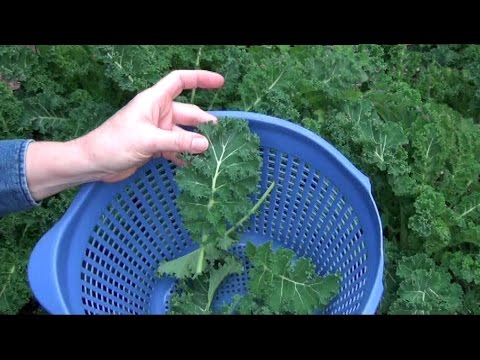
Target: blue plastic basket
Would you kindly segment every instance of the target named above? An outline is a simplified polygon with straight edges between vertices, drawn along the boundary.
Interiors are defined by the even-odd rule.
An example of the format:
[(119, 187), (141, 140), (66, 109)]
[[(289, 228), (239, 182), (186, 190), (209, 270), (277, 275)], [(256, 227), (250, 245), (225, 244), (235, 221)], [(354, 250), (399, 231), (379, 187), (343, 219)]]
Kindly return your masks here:
[[(181, 256), (197, 247), (184, 229), (175, 202), (178, 192), (174, 178), (175, 166), (169, 162), (160, 159), (153, 160), (128, 179), (114, 184), (94, 183), (83, 186), (64, 216), (40, 239), (31, 256), (28, 271), (29, 280), (33, 293), (43, 307), (52, 314), (163, 314), (168, 312), (168, 299), (175, 289), (175, 281), (171, 278), (158, 279), (154, 273), (160, 261)], [(257, 243), (273, 240), (277, 246), (290, 248), (300, 256), (310, 257), (315, 263), (320, 274), (338, 272), (343, 273), (341, 291), (326, 310), (326, 314), (375, 314), (383, 292), (383, 270), (384, 264), (381, 221), (371, 193), (370, 181), (332, 146), (317, 135), (291, 122), (255, 113), (218, 111), (212, 113), (220, 117), (235, 117), (249, 120), (251, 130), (260, 137), (263, 162), (259, 193), (263, 193), (272, 181), (277, 181), (274, 190), (245, 228), (241, 242), (233, 249), (245, 262), (246, 274), (229, 276), (218, 292), (216, 303), (227, 301), (236, 293), (245, 293), (249, 267), (244, 255), (245, 240)]]

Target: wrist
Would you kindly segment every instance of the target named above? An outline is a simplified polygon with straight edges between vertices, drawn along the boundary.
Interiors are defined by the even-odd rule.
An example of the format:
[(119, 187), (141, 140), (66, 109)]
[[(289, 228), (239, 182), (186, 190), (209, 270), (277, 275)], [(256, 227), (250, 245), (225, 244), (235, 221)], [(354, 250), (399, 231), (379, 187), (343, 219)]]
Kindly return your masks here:
[(62, 191), (82, 184), (100, 179), (104, 175), (96, 169), (94, 164), (89, 157), (88, 150), (81, 139), (78, 139), (66, 142), (34, 142), (29, 145), (26, 156), (26, 169), (27, 183), (32, 196), (37, 202)]
[(98, 181), (109, 174), (102, 164), (101, 154), (96, 153), (94, 149), (100, 148), (94, 143), (92, 143), (88, 135), (63, 143), (68, 150), (67, 150), (72, 158), (72, 161), (76, 163), (78, 167), (77, 175), (79, 181), (87, 182)]

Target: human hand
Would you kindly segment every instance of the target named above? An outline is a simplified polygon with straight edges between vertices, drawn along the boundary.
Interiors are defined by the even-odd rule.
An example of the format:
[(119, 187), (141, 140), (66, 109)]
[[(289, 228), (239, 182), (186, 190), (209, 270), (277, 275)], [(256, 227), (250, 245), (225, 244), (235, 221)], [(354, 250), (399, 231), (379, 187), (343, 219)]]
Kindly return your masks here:
[(140, 167), (154, 157), (164, 157), (181, 165), (181, 161), (175, 156), (178, 152), (201, 153), (208, 148), (208, 140), (201, 135), (181, 129), (179, 125), (195, 126), (202, 122), (216, 121), (216, 118), (194, 105), (175, 102), (174, 99), (181, 94), (183, 90), (199, 88), (208, 89), (220, 88), (224, 83), (224, 78), (216, 73), (199, 70), (182, 70), (172, 72), (153, 86), (140, 93), (126, 105), (100, 126), (82, 137), (64, 143), (54, 142), (34, 142), (29, 145), (26, 156), (26, 175), (29, 188), (34, 200), (40, 200), (74, 186), (93, 181), (113, 182), (122, 180), (130, 176)]
[(172, 72), (162, 79), (155, 85), (139, 94), (97, 129), (77, 140), (91, 159), (92, 164), (97, 165), (97, 171), (105, 174), (100, 180), (112, 182), (124, 179), (131, 175), (139, 168), (152, 158), (161, 157), (171, 160), (179, 165), (183, 163), (176, 157), (178, 152), (200, 153), (208, 149), (208, 140), (201, 135), (184, 130), (179, 125), (195, 126), (203, 122), (216, 121), (215, 117), (202, 110), (196, 105), (175, 102), (174, 100), (185, 89), (202, 88), (206, 89), (219, 88), (224, 84), (224, 78), (220, 75), (212, 72), (197, 70), (184, 70)]

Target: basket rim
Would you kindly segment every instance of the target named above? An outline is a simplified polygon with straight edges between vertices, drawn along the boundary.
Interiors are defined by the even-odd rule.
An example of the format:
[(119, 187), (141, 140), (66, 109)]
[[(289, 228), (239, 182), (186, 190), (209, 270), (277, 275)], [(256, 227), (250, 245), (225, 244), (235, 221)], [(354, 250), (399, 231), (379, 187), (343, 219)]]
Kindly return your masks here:
[(351, 162), (351, 161), (329, 142), (317, 134), (291, 121), (272, 116), (252, 112), (240, 111), (218, 110), (209, 111), (209, 113), (218, 117), (242, 118), (248, 120), (254, 120), (266, 124), (273, 125), (298, 134), (320, 145), (332, 155), (338, 163), (351, 173), (368, 192), (371, 192), (371, 184), (369, 178), (354, 165)]

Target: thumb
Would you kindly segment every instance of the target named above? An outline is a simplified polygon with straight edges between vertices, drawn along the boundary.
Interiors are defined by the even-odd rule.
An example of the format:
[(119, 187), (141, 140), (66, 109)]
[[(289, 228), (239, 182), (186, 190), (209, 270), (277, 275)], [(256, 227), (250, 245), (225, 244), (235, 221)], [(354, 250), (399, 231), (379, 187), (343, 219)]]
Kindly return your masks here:
[(165, 151), (174, 152), (201, 153), (207, 150), (209, 145), (208, 140), (202, 135), (179, 128), (174, 131), (168, 131), (161, 129), (156, 129), (154, 136), (155, 136), (154, 145), (156, 153)]

